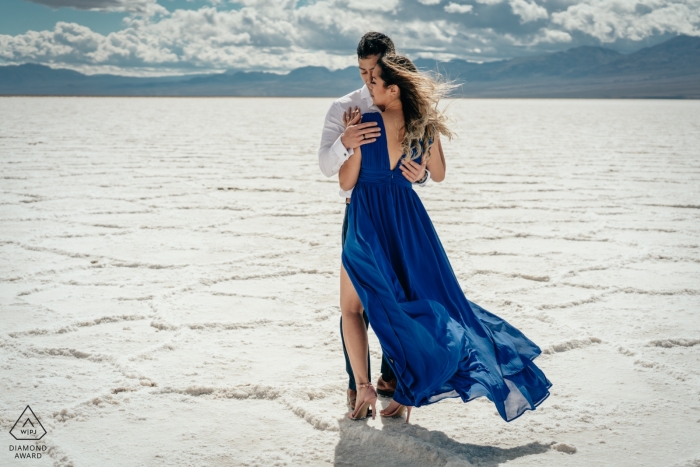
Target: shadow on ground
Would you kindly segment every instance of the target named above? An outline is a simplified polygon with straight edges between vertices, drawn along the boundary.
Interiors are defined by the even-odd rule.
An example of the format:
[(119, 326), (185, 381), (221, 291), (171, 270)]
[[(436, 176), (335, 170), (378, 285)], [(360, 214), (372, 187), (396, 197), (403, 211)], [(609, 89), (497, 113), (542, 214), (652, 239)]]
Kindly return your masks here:
[(551, 449), (551, 444), (532, 443), (508, 449), (474, 444), (458, 443), (440, 431), (431, 431), (414, 424), (406, 424), (396, 420), (385, 421), (382, 429), (371, 428), (365, 421), (339, 420), (340, 440), (335, 450), (334, 466), (379, 465), (386, 467), (425, 467), (429, 466), (452, 467), (495, 467), (508, 461), (525, 456), (544, 453)]

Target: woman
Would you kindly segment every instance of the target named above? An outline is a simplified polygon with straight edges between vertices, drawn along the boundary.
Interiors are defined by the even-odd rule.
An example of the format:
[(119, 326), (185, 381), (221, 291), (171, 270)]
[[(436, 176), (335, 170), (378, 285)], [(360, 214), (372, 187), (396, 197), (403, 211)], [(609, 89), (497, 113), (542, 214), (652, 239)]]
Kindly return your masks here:
[[(436, 103), (447, 87), (418, 71), (408, 58), (389, 54), (378, 61), (370, 88), (375, 105), (384, 111), (364, 114), (361, 121), (377, 121), (382, 131), (376, 142), (358, 147), (340, 169), (339, 179), (342, 190), (354, 187), (348, 214), (348, 229), (342, 256), (341, 281), (341, 300), (359, 299), (366, 310), (370, 323), (397, 378), (397, 386), (392, 402), (381, 414), (388, 417), (399, 417), (408, 409), (407, 422), (412, 408), (433, 403), (448, 397), (461, 397), (464, 402), (483, 395), (493, 401), (503, 420), (511, 421), (527, 410), (532, 410), (548, 397), (551, 384), (532, 360), (540, 354), (540, 348), (508, 323), (470, 301), (465, 297), (428, 215), (410, 183), (401, 173), (401, 165), (412, 161), (428, 168), (434, 181), (443, 181), (445, 174), (445, 164), (438, 135), (452, 136)], [(343, 334), (358, 388), (355, 410), (347, 415), (353, 419), (365, 418), (371, 406), (374, 419), (377, 394), (367, 378), (367, 332), (360, 312), (343, 311)]]

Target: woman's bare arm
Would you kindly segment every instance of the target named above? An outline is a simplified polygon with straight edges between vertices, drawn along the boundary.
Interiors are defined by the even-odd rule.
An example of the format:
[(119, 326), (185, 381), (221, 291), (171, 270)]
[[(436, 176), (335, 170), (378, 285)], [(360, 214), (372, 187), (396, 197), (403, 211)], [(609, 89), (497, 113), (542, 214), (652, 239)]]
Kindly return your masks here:
[(361, 164), (361, 160), (362, 156), (360, 147), (353, 149), (353, 153), (340, 168), (339, 173), (339, 180), (340, 188), (345, 191), (352, 189), (356, 185), (359, 175)]
[(439, 137), (438, 137), (436, 142), (431, 146), (430, 153), (430, 158), (426, 167), (430, 172), (430, 179), (436, 182), (440, 182), (444, 180), (446, 173), (446, 165), (444, 155)]

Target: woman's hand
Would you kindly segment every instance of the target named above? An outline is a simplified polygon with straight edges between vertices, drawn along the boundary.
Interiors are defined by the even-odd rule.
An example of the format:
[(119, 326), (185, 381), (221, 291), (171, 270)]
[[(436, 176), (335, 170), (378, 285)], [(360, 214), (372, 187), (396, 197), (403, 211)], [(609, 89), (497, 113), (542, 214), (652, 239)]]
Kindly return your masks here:
[(341, 136), (341, 141), (344, 147), (348, 149), (354, 149), (366, 144), (374, 142), (380, 136), (380, 131), (377, 122), (358, 123), (361, 121), (361, 113), (359, 107), (354, 108), (349, 108), (343, 115), (343, 122), (346, 128), (344, 132)]
[(406, 179), (413, 183), (422, 180), (425, 174), (425, 164), (419, 164), (413, 161), (404, 162), (402, 159), (400, 166), (402, 173)]

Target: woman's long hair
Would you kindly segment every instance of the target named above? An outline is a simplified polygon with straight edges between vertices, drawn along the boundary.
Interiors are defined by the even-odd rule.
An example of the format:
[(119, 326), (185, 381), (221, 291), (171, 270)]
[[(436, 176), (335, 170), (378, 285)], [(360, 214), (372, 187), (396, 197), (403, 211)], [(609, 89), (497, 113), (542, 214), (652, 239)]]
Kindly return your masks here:
[(427, 162), (430, 156), (430, 147), (441, 133), (451, 139), (453, 135), (447, 125), (447, 118), (444, 113), (438, 110), (439, 100), (447, 95), (451, 89), (455, 87), (438, 74), (419, 72), (414, 64), (406, 57), (394, 54), (387, 54), (379, 59), (378, 64), (381, 69), (381, 78), (384, 82), (385, 87), (395, 85), (399, 87), (404, 119), (404, 131), (402, 143), (404, 158), (408, 160), (412, 160), (424, 155), (423, 162)]

